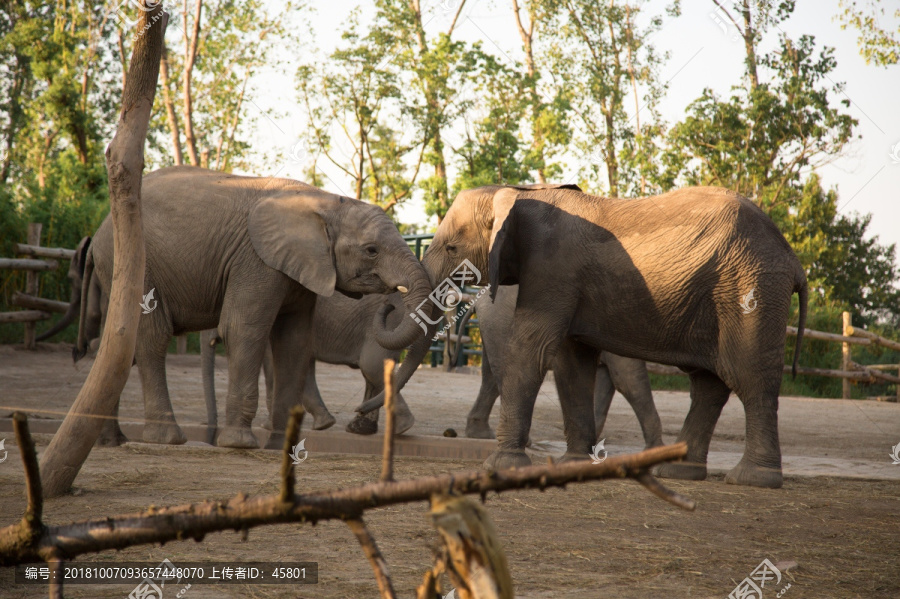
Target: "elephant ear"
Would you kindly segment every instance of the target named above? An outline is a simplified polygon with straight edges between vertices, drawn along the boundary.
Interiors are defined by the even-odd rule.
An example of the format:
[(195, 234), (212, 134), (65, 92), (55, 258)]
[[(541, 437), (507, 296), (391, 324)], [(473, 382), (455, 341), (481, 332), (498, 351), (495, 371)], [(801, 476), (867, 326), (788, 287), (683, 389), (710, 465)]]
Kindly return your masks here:
[(321, 213), (323, 209), (321, 199), (304, 193), (291, 192), (273, 195), (261, 200), (251, 211), (248, 218), (248, 229), (253, 248), (265, 264), (281, 272), (315, 293), (327, 297), (334, 293), (336, 282), (336, 270), (333, 242)]
[(514, 188), (506, 188), (494, 194), (494, 203), (493, 225), (491, 235), (489, 257), (489, 281), (491, 288), (490, 293), (492, 300), (495, 298), (498, 286), (504, 284), (508, 285), (518, 284), (519, 270), (519, 257), (516, 249), (517, 217), (516, 201), (518, 194)]

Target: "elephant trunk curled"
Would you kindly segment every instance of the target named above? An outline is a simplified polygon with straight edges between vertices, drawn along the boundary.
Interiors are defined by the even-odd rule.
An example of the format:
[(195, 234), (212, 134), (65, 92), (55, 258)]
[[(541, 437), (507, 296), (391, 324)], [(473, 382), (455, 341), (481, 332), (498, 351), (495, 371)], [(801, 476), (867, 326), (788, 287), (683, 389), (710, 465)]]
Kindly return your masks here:
[(408, 290), (403, 296), (403, 302), (407, 314), (395, 329), (389, 330), (387, 323), (387, 316), (394, 307), (387, 303), (375, 316), (375, 334), (377, 342), (384, 348), (392, 350), (399, 350), (404, 349), (424, 334), (422, 328), (412, 316), (416, 313), (423, 301), (427, 299), (432, 290), (429, 279), (421, 265), (411, 256), (409, 257), (415, 262), (408, 270), (408, 275), (406, 279), (410, 284)]

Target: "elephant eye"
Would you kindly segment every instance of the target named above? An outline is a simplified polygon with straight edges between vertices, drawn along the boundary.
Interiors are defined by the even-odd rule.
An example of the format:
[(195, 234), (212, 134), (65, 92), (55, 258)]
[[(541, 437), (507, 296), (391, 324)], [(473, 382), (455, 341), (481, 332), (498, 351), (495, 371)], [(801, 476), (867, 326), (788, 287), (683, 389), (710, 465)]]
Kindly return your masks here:
[(457, 249), (456, 245), (449, 244), (446, 246), (446, 250), (451, 256), (455, 256), (457, 252)]
[(370, 257), (376, 257), (378, 254), (378, 250), (376, 246), (374, 245), (368, 245), (370, 246), (366, 246), (365, 250), (366, 254)]

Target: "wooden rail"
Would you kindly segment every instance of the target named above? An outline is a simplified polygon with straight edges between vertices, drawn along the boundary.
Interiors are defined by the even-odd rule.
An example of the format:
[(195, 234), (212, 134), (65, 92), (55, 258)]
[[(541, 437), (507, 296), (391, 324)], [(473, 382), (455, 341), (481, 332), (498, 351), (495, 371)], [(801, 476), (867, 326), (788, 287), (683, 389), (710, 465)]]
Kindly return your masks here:
[(41, 257), (65, 259), (70, 260), (75, 256), (75, 250), (63, 248), (54, 248), (42, 247), (38, 245), (33, 245), (18, 243), (16, 245), (16, 253), (20, 255), (37, 256)]
[(55, 270), (58, 266), (58, 262), (51, 260), (25, 259), (20, 259), (0, 258), (0, 269), (20, 270), (31, 271), (44, 271)]
[(69, 304), (64, 302), (36, 297), (16, 291), (13, 295), (10, 301), (11, 304), (20, 307), (49, 312), (64, 313), (68, 310)]

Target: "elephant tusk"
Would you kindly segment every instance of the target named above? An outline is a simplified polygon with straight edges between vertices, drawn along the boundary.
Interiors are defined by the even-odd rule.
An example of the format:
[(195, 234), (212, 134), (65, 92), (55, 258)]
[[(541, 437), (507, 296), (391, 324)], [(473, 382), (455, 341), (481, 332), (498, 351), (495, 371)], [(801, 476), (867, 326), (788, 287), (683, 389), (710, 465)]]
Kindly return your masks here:
[(409, 291), (407, 287), (403, 286), (397, 286), (397, 290), (403, 294), (405, 294)]

